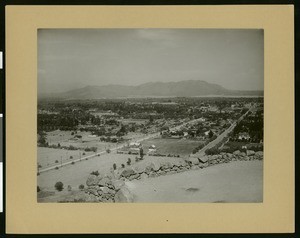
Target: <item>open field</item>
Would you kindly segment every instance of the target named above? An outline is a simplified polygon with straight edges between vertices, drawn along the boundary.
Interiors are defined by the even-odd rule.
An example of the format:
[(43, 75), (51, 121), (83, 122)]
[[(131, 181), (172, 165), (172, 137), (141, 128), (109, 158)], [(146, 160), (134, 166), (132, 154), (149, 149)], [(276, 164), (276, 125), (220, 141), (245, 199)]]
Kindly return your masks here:
[(145, 135), (144, 133), (134, 132), (128, 132), (127, 134), (123, 136), (124, 140), (133, 140), (140, 139), (146, 136)]
[(241, 146), (246, 146), (249, 150), (253, 150), (255, 151), (259, 150), (263, 150), (263, 144), (259, 143), (242, 142), (235, 142), (232, 141), (225, 143), (223, 147), (224, 148), (235, 148), (237, 149), (243, 147)]
[(146, 119), (121, 119), (120, 121), (121, 123), (126, 125), (130, 123), (135, 123), (139, 125), (144, 124), (144, 125), (148, 122), (150, 121)]
[[(213, 166), (204, 169), (192, 170), (175, 174), (131, 181), (127, 181), (126, 185), (133, 194), (135, 202), (194, 202), (217, 203), (248, 202), (250, 203), (263, 202), (263, 161), (238, 161), (230, 163)], [(38, 202), (56, 202), (67, 199), (79, 199), (83, 197), (84, 192), (79, 190), (77, 184), (84, 184), (89, 172), (79, 174), (80, 176), (73, 177), (72, 182), (64, 174), (69, 175), (81, 169), (75, 165), (72, 167), (65, 167), (64, 170), (54, 172), (55, 176), (51, 173), (39, 176), (38, 185), (41, 187), (42, 191), (38, 193)], [(64, 190), (60, 192), (54, 190), (54, 183), (61, 180), (64, 184)], [(148, 159), (137, 163), (135, 166), (143, 166), (143, 163), (148, 163), (157, 159), (161, 160), (162, 158), (149, 157)], [(92, 170), (97, 170), (93, 166), (97, 161), (98, 167), (102, 162), (95, 160), (91, 164), (92, 160), (85, 162), (90, 163), (88, 167)], [(103, 172), (110, 168), (103, 166), (98, 170)], [(125, 158), (117, 156), (116, 160), (120, 161)], [(72, 185), (72, 191), (67, 190), (68, 185)], [(163, 158), (168, 160), (176, 158)], [(48, 186), (41, 186), (48, 184)]]
[(145, 158), (143, 161), (135, 162), (135, 155), (123, 155), (117, 154), (111, 153), (113, 154), (106, 154), (78, 162), (73, 165), (68, 165), (58, 169), (42, 173), (37, 177), (37, 185), (43, 189), (50, 190), (54, 191), (54, 184), (59, 181), (63, 182), (66, 188), (69, 185), (77, 189), (80, 184), (85, 184), (87, 178), (91, 172), (97, 170), (103, 174), (109, 173), (112, 168), (114, 163), (116, 163), (117, 167), (120, 168), (122, 163), (126, 165), (126, 163), (129, 157), (132, 162), (132, 166), (134, 167), (139, 165), (143, 166), (143, 163), (149, 163), (153, 161), (166, 161), (181, 160), (180, 158), (156, 157), (145, 156)]
[[(111, 147), (116, 146), (114, 143), (105, 142), (101, 141), (99, 136), (94, 136), (89, 132), (78, 132), (74, 135), (73, 136), (71, 131), (65, 131), (55, 130), (57, 131), (47, 132), (47, 140), (51, 146), (52, 144), (57, 145), (58, 143), (62, 146), (73, 146), (77, 148), (85, 149), (87, 147), (97, 147), (97, 151), (101, 151)], [(74, 139), (75, 135), (82, 136), (82, 138), (75, 138)]]
[[(72, 135), (72, 131), (68, 131), (54, 130), (56, 131), (47, 132), (47, 140), (49, 143), (50, 144), (56, 144), (60, 143), (65, 142), (74, 137), (74, 135)], [(79, 132), (75, 135), (81, 135), (83, 137), (89, 137), (87, 136), (91, 134), (88, 132)]]
[(134, 202), (225, 202), (263, 202), (263, 161), (239, 161), (230, 163), (217, 165), (200, 170), (188, 171), (181, 173), (153, 178), (149, 178), (145, 180), (133, 181), (125, 182), (134, 195)]
[(157, 149), (157, 153), (162, 154), (164, 154), (169, 155), (167, 154), (175, 155), (186, 156), (192, 153), (193, 149), (200, 145), (200, 144), (204, 142), (198, 141), (189, 140), (181, 139), (172, 139), (156, 138), (154, 139), (146, 140), (142, 142), (143, 150), (144, 148), (144, 153), (147, 153), (149, 146), (154, 145), (155, 145)]
[[(37, 153), (38, 163), (44, 168), (57, 164), (59, 164), (62, 162), (71, 161), (75, 159), (79, 159), (80, 157), (87, 156), (95, 153), (93, 152), (87, 152), (76, 150), (52, 149), (54, 148), (37, 147)], [(71, 155), (73, 158), (69, 159)], [(56, 164), (55, 161), (59, 161)], [(83, 152), (84, 153), (86, 154), (84, 156)]]
[(98, 138), (94, 138), (88, 141), (69, 141), (63, 142), (62, 141), (61, 146), (73, 146), (77, 148), (84, 149), (88, 147), (97, 147), (97, 151), (102, 151), (108, 149), (106, 148), (111, 148), (117, 145), (115, 144), (117, 143), (112, 143), (100, 141), (99, 136)]

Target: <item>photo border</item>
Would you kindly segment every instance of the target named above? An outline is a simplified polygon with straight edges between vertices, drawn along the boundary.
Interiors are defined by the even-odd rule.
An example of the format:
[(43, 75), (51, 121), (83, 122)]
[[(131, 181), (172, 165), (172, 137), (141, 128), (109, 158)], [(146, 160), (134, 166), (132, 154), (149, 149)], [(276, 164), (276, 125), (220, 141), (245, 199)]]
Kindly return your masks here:
[[(253, 5), (249, 6), (127, 6), (93, 6), (62, 7), (48, 6), (6, 6), (6, 159), (6, 228), (8, 233), (155, 233), (283, 233), (294, 232), (294, 81), (294, 28), (293, 24), (294, 14), (292, 5)], [(36, 29), (41, 28), (58, 28), (197, 28), (263, 28), (265, 32), (265, 78), (264, 85), (265, 101), (264, 190), (264, 204), (109, 204), (39, 204), (36, 200), (36, 167), (36, 140), (37, 40)], [(28, 162), (21, 158), (30, 158)]]

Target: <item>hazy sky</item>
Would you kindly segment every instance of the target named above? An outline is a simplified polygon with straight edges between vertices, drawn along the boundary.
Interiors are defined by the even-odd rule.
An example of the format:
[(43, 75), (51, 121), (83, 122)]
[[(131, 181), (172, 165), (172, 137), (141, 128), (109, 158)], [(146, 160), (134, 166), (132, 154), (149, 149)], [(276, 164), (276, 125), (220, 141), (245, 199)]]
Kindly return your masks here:
[(65, 29), (57, 30), (53, 29), (38, 30), (38, 85), (39, 93), (61, 92), (89, 85), (104, 85), (111, 84), (138, 85), (143, 83), (159, 81), (163, 82), (187, 80), (204, 80), (211, 83), (216, 83), (228, 89), (255, 90), (263, 90), (263, 30), (232, 30), (178, 29)]

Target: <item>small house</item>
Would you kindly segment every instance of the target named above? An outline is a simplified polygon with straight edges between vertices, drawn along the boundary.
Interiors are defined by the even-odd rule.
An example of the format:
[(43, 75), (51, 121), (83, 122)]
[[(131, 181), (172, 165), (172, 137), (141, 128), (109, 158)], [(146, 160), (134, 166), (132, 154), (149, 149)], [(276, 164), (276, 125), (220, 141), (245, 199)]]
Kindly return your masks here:
[(245, 132), (241, 132), (243, 133), (239, 133), (238, 138), (240, 140), (249, 140), (250, 138), (250, 137), (249, 133)]

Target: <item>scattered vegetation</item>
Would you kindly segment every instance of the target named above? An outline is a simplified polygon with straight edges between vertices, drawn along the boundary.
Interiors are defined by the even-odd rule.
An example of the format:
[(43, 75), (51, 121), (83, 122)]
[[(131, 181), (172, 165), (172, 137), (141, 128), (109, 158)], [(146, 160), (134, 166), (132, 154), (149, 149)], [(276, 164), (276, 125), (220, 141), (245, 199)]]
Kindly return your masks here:
[(79, 187), (80, 190), (83, 190), (84, 189), (84, 185), (82, 184), (80, 184)]
[(99, 176), (99, 171), (97, 170), (98, 171), (93, 171), (89, 174)]
[(56, 187), (54, 188), (58, 191), (62, 191), (64, 188), (63, 189), (63, 184), (60, 180), (59, 182), (56, 182), (54, 187)]

